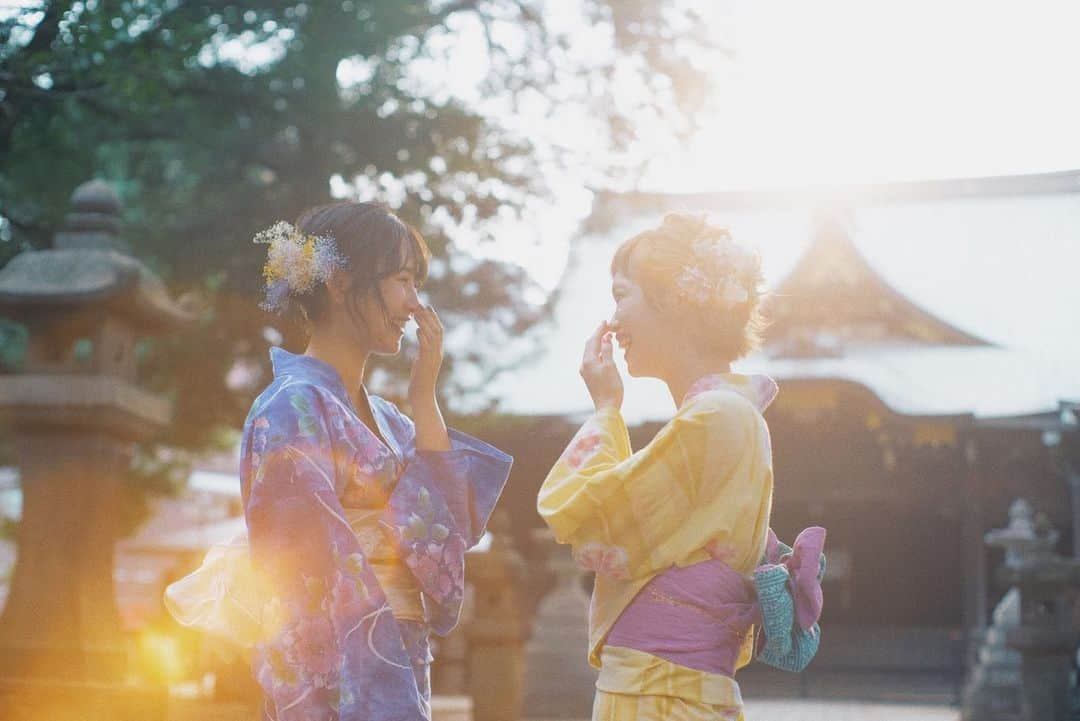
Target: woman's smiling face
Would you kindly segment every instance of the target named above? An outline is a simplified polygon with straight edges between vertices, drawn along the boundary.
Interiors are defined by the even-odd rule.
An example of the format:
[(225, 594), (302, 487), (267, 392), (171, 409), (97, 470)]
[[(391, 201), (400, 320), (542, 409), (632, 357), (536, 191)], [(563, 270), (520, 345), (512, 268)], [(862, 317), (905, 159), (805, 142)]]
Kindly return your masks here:
[(371, 335), (371, 349), (374, 353), (391, 355), (399, 352), (406, 324), (421, 307), (418, 295), (419, 285), (416, 271), (411, 268), (403, 268), (396, 273), (380, 280), (377, 289), (385, 305), (380, 307), (374, 297), (370, 297), (364, 311), (365, 320)]
[(616, 340), (623, 352), (629, 374), (635, 377), (662, 377), (665, 356), (676, 349), (670, 346), (678, 337), (678, 320), (665, 313), (649, 301), (640, 285), (628, 276), (620, 272), (613, 274), (612, 294), (616, 304), (616, 309), (611, 321)]

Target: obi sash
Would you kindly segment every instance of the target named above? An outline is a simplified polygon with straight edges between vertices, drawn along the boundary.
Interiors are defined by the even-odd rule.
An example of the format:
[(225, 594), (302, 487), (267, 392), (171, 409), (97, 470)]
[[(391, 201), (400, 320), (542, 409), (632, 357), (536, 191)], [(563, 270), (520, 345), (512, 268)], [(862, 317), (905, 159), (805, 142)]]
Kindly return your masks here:
[(366, 558), (376, 576), (395, 618), (400, 621), (412, 621), (421, 622), (425, 620), (420, 586), (412, 572), (404, 563), (396, 546), (387, 537), (379, 526), (380, 519), (385, 513), (383, 509), (365, 510), (345, 507), (344, 511), (346, 519), (356, 534)]
[(800, 533), (792, 548), (780, 543), (771, 529), (764, 559), (748, 578), (716, 558), (685, 567), (672, 567), (653, 578), (624, 610), (607, 636), (606, 644), (645, 652), (683, 666), (733, 678), (743, 648), (756, 628), (760, 629), (755, 646), (755, 658), (784, 670), (801, 671), (816, 652), (821, 629), (817, 625), (824, 601), (820, 584), (824, 569), (825, 529), (813, 526)]

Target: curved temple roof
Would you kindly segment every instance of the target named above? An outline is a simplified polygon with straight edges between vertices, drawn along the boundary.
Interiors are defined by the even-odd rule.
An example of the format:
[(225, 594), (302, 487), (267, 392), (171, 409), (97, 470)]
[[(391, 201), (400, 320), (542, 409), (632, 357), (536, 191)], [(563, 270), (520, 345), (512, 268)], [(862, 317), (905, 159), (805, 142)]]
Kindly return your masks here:
[[(822, 379), (855, 382), (868, 388), (889, 408), (900, 415), (973, 415), (986, 418), (1057, 411), (1059, 401), (1080, 399), (1080, 289), (1070, 278), (1080, 258), (1080, 171), (1030, 176), (908, 183), (803, 192), (723, 193), (674, 196), (641, 193), (599, 196), (591, 225), (597, 231), (574, 246), (575, 260), (565, 279), (546, 353), (532, 367), (515, 371), (501, 386), (506, 411), (529, 414), (573, 414), (587, 412), (591, 404), (577, 374), (582, 343), (598, 321), (611, 312), (606, 265), (617, 243), (672, 210), (703, 211), (758, 247), (774, 286), (764, 351), (737, 364), (737, 369), (770, 373), (780, 381)], [(659, 381), (628, 379), (625, 412), (631, 422), (668, 417), (673, 409), (670, 397)]]

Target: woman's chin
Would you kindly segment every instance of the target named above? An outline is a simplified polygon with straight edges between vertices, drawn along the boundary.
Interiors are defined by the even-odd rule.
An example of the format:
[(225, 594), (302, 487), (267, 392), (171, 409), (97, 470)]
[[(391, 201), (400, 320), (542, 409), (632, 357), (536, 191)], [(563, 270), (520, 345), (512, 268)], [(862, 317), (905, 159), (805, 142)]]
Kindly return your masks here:
[(395, 338), (389, 338), (379, 345), (373, 352), (379, 355), (397, 355), (401, 350), (403, 339), (402, 335)]

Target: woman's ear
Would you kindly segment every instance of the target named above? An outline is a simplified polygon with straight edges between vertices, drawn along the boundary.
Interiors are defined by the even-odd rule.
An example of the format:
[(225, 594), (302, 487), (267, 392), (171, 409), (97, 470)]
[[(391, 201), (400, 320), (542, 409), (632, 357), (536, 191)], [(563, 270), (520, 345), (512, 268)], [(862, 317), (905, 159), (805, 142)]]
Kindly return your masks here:
[(333, 305), (344, 305), (350, 280), (347, 274), (341, 271), (335, 271), (326, 282), (327, 291), (330, 300)]

